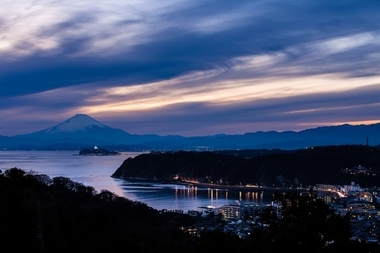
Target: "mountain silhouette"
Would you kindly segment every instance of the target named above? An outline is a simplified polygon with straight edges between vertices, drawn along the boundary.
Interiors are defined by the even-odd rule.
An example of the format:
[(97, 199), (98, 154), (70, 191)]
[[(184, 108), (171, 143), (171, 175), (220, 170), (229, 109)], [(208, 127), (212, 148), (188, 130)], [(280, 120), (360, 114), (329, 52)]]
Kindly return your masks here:
[(129, 133), (123, 130), (108, 126), (85, 114), (78, 114), (55, 126), (31, 133), (22, 135), (18, 135), (10, 137), (0, 136), (0, 149), (37, 149), (46, 150), (69, 149), (81, 149), (95, 146), (96, 145), (112, 150), (212, 150), (235, 149), (281, 149), (290, 150), (316, 146), (341, 145), (380, 145), (380, 124), (364, 125), (350, 125), (346, 124), (338, 126), (326, 126), (303, 130), (298, 132), (294, 131), (286, 131), (282, 132), (272, 131), (262, 131), (231, 135), (225, 134), (210, 135), (206, 136), (186, 137), (175, 135), (160, 136), (155, 134), (138, 135)]

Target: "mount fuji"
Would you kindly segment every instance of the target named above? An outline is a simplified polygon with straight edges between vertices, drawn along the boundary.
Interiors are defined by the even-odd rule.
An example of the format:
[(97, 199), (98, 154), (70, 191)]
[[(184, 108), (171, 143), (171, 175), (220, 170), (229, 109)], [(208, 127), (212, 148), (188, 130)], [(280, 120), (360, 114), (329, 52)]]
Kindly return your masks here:
[(85, 114), (78, 114), (55, 126), (35, 132), (29, 134), (19, 135), (12, 137), (18, 139), (18, 144), (27, 147), (53, 149), (57, 148), (78, 149), (91, 146), (100, 145), (104, 146), (125, 144), (124, 145), (136, 146), (146, 141), (155, 140), (161, 138), (157, 135), (136, 135), (128, 133), (120, 129), (110, 127)]
[(84, 132), (90, 132), (96, 129), (98, 129), (117, 130), (117, 129), (109, 127), (102, 123), (85, 114), (78, 114), (73, 117), (51, 128), (46, 129), (41, 131), (49, 134), (62, 133)]
[(132, 135), (122, 130), (110, 127), (98, 121), (87, 115), (83, 114), (78, 114), (73, 117), (55, 126), (36, 132), (28, 134), (17, 136), (30, 139), (57, 140), (73, 141), (74, 140), (96, 140), (111, 144), (114, 140), (118, 140), (127, 138)]
[(104, 139), (103, 141), (111, 143), (117, 140), (119, 141), (132, 136), (132, 135), (120, 129), (110, 127), (104, 124), (85, 114), (78, 114), (55, 126), (36, 132), (24, 135), (21, 136), (25, 138), (44, 139), (87, 139), (100, 140)]

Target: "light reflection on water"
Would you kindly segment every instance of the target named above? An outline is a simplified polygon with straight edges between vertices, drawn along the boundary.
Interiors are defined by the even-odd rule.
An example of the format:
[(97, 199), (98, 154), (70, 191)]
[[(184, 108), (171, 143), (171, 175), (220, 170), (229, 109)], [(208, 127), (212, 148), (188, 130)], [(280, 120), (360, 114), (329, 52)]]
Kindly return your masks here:
[(124, 153), (120, 156), (78, 156), (79, 151), (0, 151), (0, 170), (4, 170), (16, 167), (20, 168), (26, 171), (34, 171), (41, 174), (46, 174), (52, 178), (58, 176), (68, 177), (74, 181), (93, 187), (98, 191), (105, 189), (132, 200), (142, 202), (158, 210), (164, 209), (173, 210), (192, 210), (202, 206), (213, 206), (218, 207), (224, 205), (232, 204), (239, 199), (244, 203), (269, 203), (271, 200), (272, 192), (268, 191), (243, 191), (223, 189), (214, 189), (184, 185), (166, 184), (161, 184), (149, 182), (135, 182), (116, 179), (110, 177), (113, 173), (122, 163), (127, 158), (136, 156), (141, 153)]
[(120, 185), (124, 190), (124, 195), (128, 198), (138, 200), (158, 209), (178, 210), (193, 210), (202, 206), (215, 206), (217, 207), (234, 203), (238, 200), (244, 203), (250, 204), (265, 203), (270, 203), (272, 195), (272, 192), (268, 191), (259, 191), (255, 192), (251, 191), (243, 191), (223, 189), (219, 189), (203, 188), (183, 185), (165, 184), (164, 185), (152, 183), (142, 185), (135, 182), (125, 181)]

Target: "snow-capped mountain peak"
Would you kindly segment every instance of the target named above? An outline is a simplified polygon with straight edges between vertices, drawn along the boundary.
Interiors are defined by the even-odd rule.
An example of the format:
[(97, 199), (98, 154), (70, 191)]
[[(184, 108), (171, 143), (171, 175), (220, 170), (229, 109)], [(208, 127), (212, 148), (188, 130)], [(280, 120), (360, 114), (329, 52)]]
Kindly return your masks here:
[(85, 114), (78, 114), (73, 117), (51, 128), (45, 130), (45, 133), (53, 134), (54, 133), (59, 133), (85, 131), (95, 127), (100, 128), (104, 128), (111, 129), (111, 128), (103, 124), (91, 117)]

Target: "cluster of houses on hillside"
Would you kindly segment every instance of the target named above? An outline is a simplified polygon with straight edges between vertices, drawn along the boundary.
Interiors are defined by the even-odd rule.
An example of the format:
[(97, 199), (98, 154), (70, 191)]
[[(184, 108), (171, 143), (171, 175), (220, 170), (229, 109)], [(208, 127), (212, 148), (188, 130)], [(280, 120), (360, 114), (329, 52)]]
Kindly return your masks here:
[(359, 165), (352, 168), (346, 168), (342, 170), (343, 172), (343, 173), (355, 175), (361, 174), (375, 176), (377, 175), (377, 171), (370, 169), (372, 168), (367, 168), (363, 166)]

